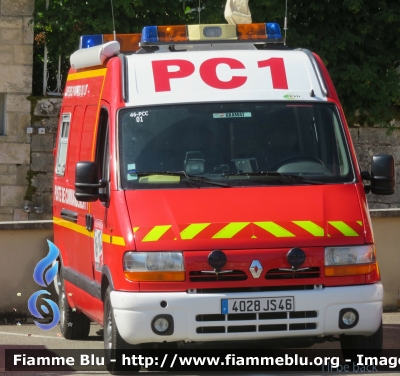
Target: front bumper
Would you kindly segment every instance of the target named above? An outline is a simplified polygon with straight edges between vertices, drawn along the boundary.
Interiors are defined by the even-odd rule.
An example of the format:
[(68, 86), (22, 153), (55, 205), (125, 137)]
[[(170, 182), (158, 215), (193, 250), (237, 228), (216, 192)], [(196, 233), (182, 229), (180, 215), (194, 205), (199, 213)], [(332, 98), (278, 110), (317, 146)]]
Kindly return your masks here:
[[(290, 291), (235, 293), (191, 294), (185, 292), (173, 293), (136, 293), (117, 291), (111, 292), (111, 300), (117, 326), (121, 336), (127, 343), (136, 344), (150, 342), (194, 341), (198, 342), (207, 341), (257, 340), (271, 338), (285, 338), (305, 336), (310, 337), (336, 335), (344, 333), (354, 335), (371, 335), (376, 332), (381, 322), (382, 312), (383, 288), (381, 282), (370, 285), (335, 287), (302, 291)], [(287, 313), (286, 318), (260, 318), (259, 314), (254, 315), (252, 319), (246, 316), (221, 315), (221, 299), (245, 299), (271, 297), (293, 296), (296, 315)], [(166, 336), (156, 335), (151, 328), (151, 323), (154, 317), (162, 314), (172, 315), (174, 322), (174, 329), (173, 334)], [(359, 313), (359, 320), (356, 326), (350, 329), (339, 329), (339, 311), (344, 308), (353, 308)], [(167, 306), (163, 309), (160, 302), (166, 302)], [(206, 322), (203, 315), (220, 315), (218, 316), (207, 316)]]

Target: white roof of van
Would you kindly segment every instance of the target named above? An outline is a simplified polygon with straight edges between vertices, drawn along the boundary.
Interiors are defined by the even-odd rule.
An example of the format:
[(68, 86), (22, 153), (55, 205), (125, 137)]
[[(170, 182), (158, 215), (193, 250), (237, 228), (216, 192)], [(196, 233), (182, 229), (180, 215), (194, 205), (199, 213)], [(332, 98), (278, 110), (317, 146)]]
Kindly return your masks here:
[(285, 50), (227, 50), (219, 48), (211, 51), (178, 52), (135, 54), (127, 56), (128, 64), (129, 96), (126, 106), (138, 106), (164, 104), (208, 102), (286, 100), (291, 101), (327, 101), (324, 87), (318, 71), (307, 54), (303, 51)]

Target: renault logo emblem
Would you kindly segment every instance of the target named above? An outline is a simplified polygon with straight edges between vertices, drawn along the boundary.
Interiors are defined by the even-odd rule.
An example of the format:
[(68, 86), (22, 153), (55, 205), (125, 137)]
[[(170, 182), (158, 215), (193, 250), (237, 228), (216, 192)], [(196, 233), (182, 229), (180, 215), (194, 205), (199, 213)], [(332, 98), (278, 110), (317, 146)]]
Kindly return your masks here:
[(258, 260), (253, 260), (250, 266), (249, 270), (254, 278), (259, 278), (263, 270), (263, 268), (261, 264)]

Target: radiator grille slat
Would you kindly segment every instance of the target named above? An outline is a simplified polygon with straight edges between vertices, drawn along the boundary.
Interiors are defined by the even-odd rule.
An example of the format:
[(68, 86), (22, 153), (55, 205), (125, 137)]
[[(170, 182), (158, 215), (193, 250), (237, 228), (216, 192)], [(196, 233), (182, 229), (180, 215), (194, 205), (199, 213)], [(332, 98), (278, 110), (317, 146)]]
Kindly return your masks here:
[(294, 279), (315, 278), (319, 278), (320, 276), (320, 268), (318, 267), (309, 267), (308, 269), (302, 270), (294, 271), (278, 269), (272, 269), (266, 272), (265, 278), (269, 280), (286, 279)]
[[(230, 314), (226, 315), (222, 314), (201, 314), (196, 316), (196, 322), (203, 322), (203, 326), (197, 327), (196, 332), (200, 334), (231, 333), (271, 332), (282, 331), (297, 331), (317, 329), (317, 323), (313, 322), (298, 322), (302, 319), (318, 318), (318, 311), (296, 311), (294, 312), (278, 312), (256, 313)], [(229, 325), (229, 321), (253, 321), (253, 325), (240, 325), (238, 322), (237, 325)], [(220, 323), (216, 326), (206, 326), (212, 323)], [(281, 322), (274, 324), (272, 320), (281, 320)], [(225, 326), (221, 326), (222, 322), (226, 322)], [(282, 323), (282, 320), (287, 320), (287, 323)], [(268, 320), (266, 324), (264, 320)]]
[(215, 282), (238, 281), (243, 281), (248, 279), (246, 273), (240, 270), (233, 270), (226, 273), (217, 273), (219, 274), (211, 273), (205, 273), (201, 271), (190, 271), (189, 278), (191, 282)]

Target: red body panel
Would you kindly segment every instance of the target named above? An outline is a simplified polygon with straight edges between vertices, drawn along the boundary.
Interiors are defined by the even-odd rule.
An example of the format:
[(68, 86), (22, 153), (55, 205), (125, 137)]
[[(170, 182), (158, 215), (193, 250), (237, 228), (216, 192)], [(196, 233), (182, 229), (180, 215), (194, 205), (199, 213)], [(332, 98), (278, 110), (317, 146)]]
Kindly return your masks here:
[[(302, 286), (320, 284), (327, 286), (340, 286), (372, 283), (379, 279), (378, 274), (328, 278), (324, 276), (324, 247), (368, 244), (373, 243), (372, 229), (362, 181), (348, 127), (333, 84), (320, 58), (315, 55), (327, 87), (329, 101), (337, 104), (354, 165), (357, 182), (349, 184), (311, 185), (239, 188), (163, 189), (122, 191), (118, 186), (117, 111), (125, 106), (122, 98), (121, 61), (117, 58), (110, 59), (104, 67), (81, 71), (71, 70), (66, 89), (72, 96), (64, 96), (61, 113), (71, 113), (71, 126), (65, 175), (54, 177), (54, 192), (59, 192), (54, 201), (54, 242), (60, 249), (63, 266), (70, 268), (99, 286), (109, 279), (115, 290), (134, 291), (185, 291), (189, 289), (233, 288), (242, 287)], [(68, 190), (74, 190), (75, 168), (77, 161), (94, 161), (100, 108), (106, 109), (109, 115), (110, 177), (110, 201), (108, 207), (99, 201), (78, 206), (67, 200)], [(128, 251), (184, 251), (186, 282), (131, 282), (126, 279), (123, 272), (123, 254)], [(295, 247), (301, 247), (308, 254), (304, 267), (318, 268), (311, 277), (280, 279), (252, 278), (249, 269), (252, 260), (259, 260), (266, 271), (290, 267), (286, 259), (287, 251)], [(193, 281), (190, 272), (211, 270), (207, 260), (208, 254), (215, 249), (223, 249), (229, 258), (225, 270), (243, 270), (247, 279), (240, 281)], [(69, 303), (102, 324), (103, 318), (103, 302), (67, 281), (66, 288)], [(95, 226), (102, 229), (103, 253), (103, 270), (96, 269), (94, 261), (94, 233), (85, 229), (87, 214), (93, 215)], [(62, 218), (62, 209), (77, 212), (77, 221), (72, 223)], [(201, 224), (202, 229), (191, 226)], [(84, 97), (75, 94), (85, 93)]]
[[(345, 185), (337, 185), (237, 188), (226, 189), (222, 188), (211, 188), (179, 190), (148, 190), (126, 191), (127, 204), (131, 215), (132, 227), (139, 228), (135, 233), (136, 248), (140, 251), (178, 250), (263, 248), (278, 247), (295, 247), (361, 244), (365, 243), (363, 220), (356, 188), (353, 184)], [(215, 238), (216, 234), (229, 223), (250, 223), (230, 238)], [(180, 233), (191, 224), (210, 223), (208, 227), (190, 240), (181, 240)], [(316, 236), (294, 223), (296, 221), (312, 221), (324, 230), (323, 236)], [(146, 236), (153, 227), (171, 225), (170, 229), (156, 241), (146, 241)], [(291, 233), (267, 232), (255, 223), (273, 222)], [(354, 235), (346, 236), (328, 222), (342, 221), (354, 230)]]

